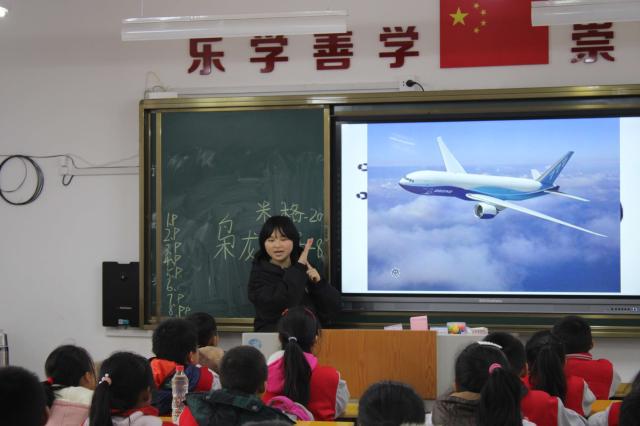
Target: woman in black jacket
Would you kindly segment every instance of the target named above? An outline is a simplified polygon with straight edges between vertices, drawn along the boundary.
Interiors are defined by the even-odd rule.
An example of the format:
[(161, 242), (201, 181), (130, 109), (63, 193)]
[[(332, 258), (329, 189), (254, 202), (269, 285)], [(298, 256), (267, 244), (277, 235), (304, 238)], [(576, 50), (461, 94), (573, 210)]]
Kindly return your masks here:
[(260, 249), (255, 256), (249, 280), (248, 289), (249, 300), (254, 304), (256, 312), (254, 323), (254, 329), (261, 332), (276, 331), (277, 322), (285, 309), (301, 305), (309, 308), (316, 313), (322, 324), (326, 325), (340, 309), (340, 293), (323, 279), (318, 272), (308, 261), (308, 255), (313, 242), (312, 238), (308, 239), (303, 249), (301, 249), (299, 233), (290, 218), (283, 216), (272, 216), (264, 224), (259, 235)]

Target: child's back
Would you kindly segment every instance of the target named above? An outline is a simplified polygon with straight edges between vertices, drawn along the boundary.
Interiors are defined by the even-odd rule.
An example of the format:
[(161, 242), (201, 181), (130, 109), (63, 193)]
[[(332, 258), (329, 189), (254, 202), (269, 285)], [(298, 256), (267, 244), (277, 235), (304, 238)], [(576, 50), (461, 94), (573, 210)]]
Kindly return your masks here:
[(224, 353), (222, 349), (218, 347), (219, 339), (217, 331), (217, 325), (214, 317), (207, 313), (203, 312), (196, 312), (186, 317), (187, 320), (191, 322), (196, 326), (198, 335), (198, 345), (199, 363), (217, 373), (219, 373), (219, 366)]
[(563, 318), (555, 324), (552, 331), (563, 343), (566, 354), (565, 372), (567, 376), (577, 376), (583, 378), (587, 383), (597, 399), (607, 399), (615, 394), (617, 388), (620, 383), (620, 377), (609, 360), (605, 359), (594, 359), (590, 352), (593, 346), (592, 335), (590, 325), (580, 316), (568, 316)]

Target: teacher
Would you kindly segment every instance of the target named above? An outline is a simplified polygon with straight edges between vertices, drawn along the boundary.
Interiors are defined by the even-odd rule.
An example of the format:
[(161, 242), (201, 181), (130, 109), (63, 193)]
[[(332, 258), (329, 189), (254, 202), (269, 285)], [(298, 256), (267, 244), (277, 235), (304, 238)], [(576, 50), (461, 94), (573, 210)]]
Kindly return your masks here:
[(305, 306), (314, 312), (324, 326), (328, 324), (340, 309), (340, 293), (324, 280), (308, 260), (309, 251), (313, 243), (313, 238), (308, 239), (301, 250), (299, 233), (290, 218), (283, 216), (272, 216), (264, 224), (259, 235), (260, 248), (254, 258), (248, 285), (248, 296), (255, 308), (254, 330), (260, 332), (271, 332), (277, 330), (277, 323), (285, 309), (296, 306)]

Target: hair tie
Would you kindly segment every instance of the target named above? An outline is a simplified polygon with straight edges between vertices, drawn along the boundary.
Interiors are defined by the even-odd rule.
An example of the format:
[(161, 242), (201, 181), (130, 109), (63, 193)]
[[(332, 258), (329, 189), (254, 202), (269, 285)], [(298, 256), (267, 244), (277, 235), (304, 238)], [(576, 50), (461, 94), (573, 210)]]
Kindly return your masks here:
[(475, 342), (480, 345), (485, 346), (493, 347), (497, 349), (502, 350), (503, 348), (502, 346), (496, 343), (488, 341), (480, 340), (482, 341)]
[(112, 379), (110, 378), (108, 373), (106, 373), (101, 379), (98, 384), (105, 382), (110, 386), (112, 383)]
[(289, 343), (290, 342), (293, 342), (297, 343), (297, 338), (294, 336), (292, 336), (288, 338)]
[(53, 385), (54, 383), (54, 381), (53, 377), (48, 377), (47, 376), (46, 381), (49, 385)]
[(491, 374), (497, 369), (503, 368), (502, 367), (502, 365), (498, 363), (492, 363), (489, 367), (488, 371), (490, 375)]

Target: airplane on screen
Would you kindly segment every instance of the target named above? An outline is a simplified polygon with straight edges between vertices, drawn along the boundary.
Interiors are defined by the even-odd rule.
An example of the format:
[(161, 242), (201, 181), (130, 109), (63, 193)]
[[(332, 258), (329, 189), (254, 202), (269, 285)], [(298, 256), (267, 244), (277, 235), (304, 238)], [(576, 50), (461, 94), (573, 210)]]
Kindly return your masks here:
[(510, 209), (601, 237), (606, 236), (522, 206), (514, 202), (551, 194), (585, 202), (590, 201), (584, 198), (564, 193), (559, 190), (559, 186), (554, 183), (572, 156), (573, 150), (566, 154), (542, 174), (536, 170), (531, 170), (532, 178), (521, 178), (475, 174), (467, 173), (462, 166), (448, 149), (441, 137), (437, 137), (437, 141), (447, 171), (435, 171), (427, 170), (411, 172), (399, 180), (399, 184), (402, 188), (410, 192), (422, 195), (453, 197), (469, 201), (476, 201), (474, 212), (475, 216), (481, 219), (490, 219), (495, 217), (501, 210)]

